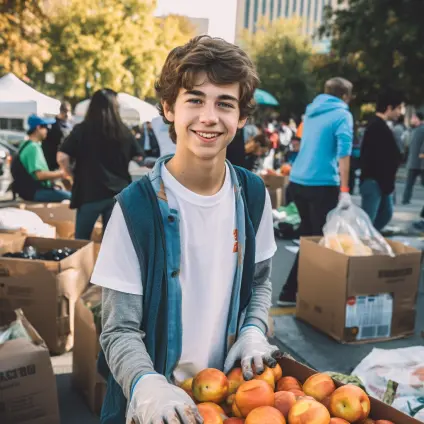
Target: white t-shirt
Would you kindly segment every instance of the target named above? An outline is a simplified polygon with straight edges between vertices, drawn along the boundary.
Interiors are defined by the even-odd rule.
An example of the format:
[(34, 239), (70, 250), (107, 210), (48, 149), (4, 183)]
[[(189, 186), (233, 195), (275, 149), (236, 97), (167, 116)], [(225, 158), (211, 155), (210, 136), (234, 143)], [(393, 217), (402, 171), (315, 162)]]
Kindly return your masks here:
[[(228, 166), (224, 183), (219, 192), (211, 196), (203, 196), (192, 192), (182, 185), (162, 166), (161, 174), (165, 187), (169, 207), (178, 211), (180, 219), (181, 264), (179, 277), (182, 293), (182, 354), (178, 365), (174, 371), (174, 379), (179, 382), (191, 377), (201, 370), (210, 367), (223, 369), (227, 322), (237, 258), (234, 233), (235, 227), (235, 197)], [(142, 295), (142, 287), (139, 264), (120, 206), (116, 204), (106, 230), (97, 261), (91, 280), (95, 284), (126, 293)], [(256, 237), (256, 263), (271, 258), (276, 250), (273, 229), (271, 202), (267, 193), (262, 219)]]

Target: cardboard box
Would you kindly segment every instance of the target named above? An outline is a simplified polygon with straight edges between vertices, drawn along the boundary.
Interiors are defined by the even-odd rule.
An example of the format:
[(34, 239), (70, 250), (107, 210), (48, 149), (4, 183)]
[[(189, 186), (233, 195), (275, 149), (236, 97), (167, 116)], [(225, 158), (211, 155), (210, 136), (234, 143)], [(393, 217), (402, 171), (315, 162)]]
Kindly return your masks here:
[(73, 361), (72, 382), (74, 387), (79, 391), (86, 401), (91, 411), (100, 416), (100, 413), (106, 391), (106, 382), (102, 376), (97, 372), (96, 362), (100, 350), (99, 339), (99, 328), (97, 328), (92, 311), (86, 306), (87, 302), (92, 302), (96, 304), (101, 301), (101, 287), (93, 286), (77, 301), (75, 308), (75, 334), (73, 352)]
[(417, 298), (421, 264), (421, 251), (394, 241), (386, 240), (391, 246), (396, 255), (395, 257), (376, 255), (365, 257), (354, 257), (345, 255), (319, 245), (320, 237), (304, 237), (300, 241), (299, 283), (296, 316), (343, 343), (370, 342), (406, 337), (414, 334)]
[(81, 240), (67, 240), (25, 237), (20, 236), (12, 239), (4, 250), (12, 252), (21, 251), (24, 246), (31, 245), (41, 252), (67, 247), (77, 249), (75, 253), (58, 262), (52, 261), (32, 260), (0, 257), (0, 315), (10, 315), (14, 309), (21, 308), (45, 341), (51, 352), (60, 354), (71, 349), (73, 344), (74, 312), (75, 303), (87, 286), (94, 268), (93, 246), (92, 242)]
[(281, 206), (285, 204), (285, 194), (286, 188), (289, 183), (289, 177), (281, 175), (266, 174), (262, 174), (261, 176), (268, 190), (270, 197), (273, 210)]
[(75, 235), (76, 209), (70, 209), (68, 203), (23, 203), (19, 207), (33, 212), (39, 216), (44, 222), (55, 227), (57, 232), (57, 237), (65, 239), (73, 239)]
[[(60, 420), (57, 396), (56, 382), (48, 350), (43, 341), (34, 329), (23, 316), (21, 311), (17, 311), (18, 317), (30, 336), (31, 340), (23, 338), (8, 341), (0, 345), (0, 423), (5, 424), (60, 424)], [(10, 322), (1, 322), (2, 326)]]
[[(371, 409), (370, 417), (374, 420), (388, 420), (398, 424), (422, 424), (421, 422), (382, 402), (375, 398), (370, 397)], [(308, 377), (316, 373), (316, 371), (288, 357), (283, 357), (279, 362), (285, 376), (292, 376), (298, 379), (303, 384)], [(341, 387), (343, 384), (335, 380), (336, 386)]]

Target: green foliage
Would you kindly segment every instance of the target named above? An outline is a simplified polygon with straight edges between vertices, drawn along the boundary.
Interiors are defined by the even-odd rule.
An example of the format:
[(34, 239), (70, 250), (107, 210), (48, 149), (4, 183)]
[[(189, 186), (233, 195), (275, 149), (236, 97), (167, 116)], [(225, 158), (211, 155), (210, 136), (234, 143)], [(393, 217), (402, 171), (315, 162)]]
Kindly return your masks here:
[(424, 65), (424, 52), (422, 48), (424, 37), (424, 28), (422, 21), (424, 14), (424, 2), (415, 0), (349, 0), (348, 7), (334, 10), (327, 9), (325, 22), (321, 30), (321, 34), (332, 37), (332, 55), (339, 62), (338, 66), (339, 73), (347, 68), (342, 67), (348, 65), (355, 88), (362, 101), (373, 101), (380, 90), (393, 89), (405, 92), (406, 100), (414, 104), (422, 104), (424, 97), (424, 85), (420, 82)]
[(308, 40), (301, 35), (301, 21), (297, 19), (281, 19), (271, 22), (264, 20), (260, 22), (254, 35), (247, 32), (242, 34), (242, 44), (250, 54), (256, 65), (261, 81), (261, 88), (273, 94), (278, 100), (280, 104), (280, 113), (286, 119), (292, 115), (299, 117), (303, 114), (306, 106), (312, 99), (314, 92), (314, 81), (309, 68), (309, 61), (311, 54), (311, 46)]
[(41, 0), (0, 0), (0, 75), (12, 72), (21, 78), (25, 78), (29, 70), (34, 69), (42, 69), (43, 63), (49, 59), (48, 43), (42, 37), (42, 23), (45, 18), (43, 13)]

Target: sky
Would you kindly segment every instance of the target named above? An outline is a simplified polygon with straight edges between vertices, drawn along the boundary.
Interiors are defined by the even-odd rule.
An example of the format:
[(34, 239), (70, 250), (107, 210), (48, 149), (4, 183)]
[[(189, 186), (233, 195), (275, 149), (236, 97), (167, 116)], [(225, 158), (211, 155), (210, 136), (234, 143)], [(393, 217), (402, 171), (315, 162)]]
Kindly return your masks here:
[(237, 0), (157, 0), (157, 6), (156, 15), (165, 15), (170, 13), (184, 15), (191, 17), (204, 18), (209, 19), (209, 35), (223, 38), (230, 42), (234, 42), (236, 18), (236, 14)]

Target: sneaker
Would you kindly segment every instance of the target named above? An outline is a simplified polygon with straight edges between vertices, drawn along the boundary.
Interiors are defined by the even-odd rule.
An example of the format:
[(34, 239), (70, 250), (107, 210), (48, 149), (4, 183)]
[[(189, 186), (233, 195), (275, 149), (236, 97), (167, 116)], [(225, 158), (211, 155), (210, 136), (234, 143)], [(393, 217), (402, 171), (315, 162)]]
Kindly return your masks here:
[(280, 294), (278, 302), (277, 300), (277, 305), (283, 307), (291, 307), (296, 306), (296, 295), (286, 294), (288, 293), (282, 293), (283, 294)]

